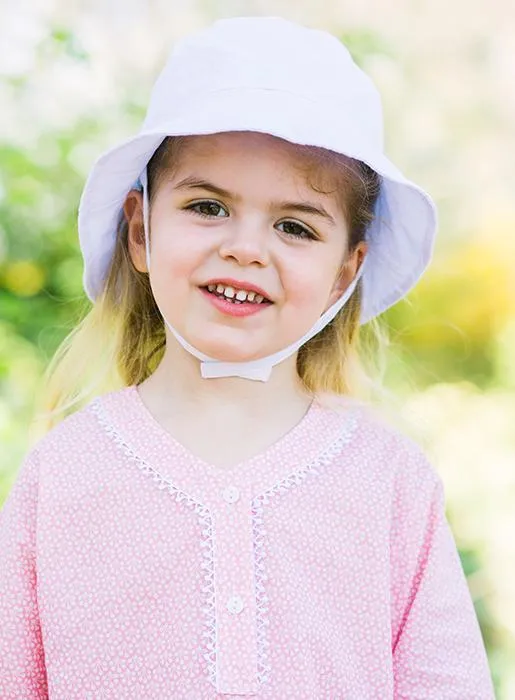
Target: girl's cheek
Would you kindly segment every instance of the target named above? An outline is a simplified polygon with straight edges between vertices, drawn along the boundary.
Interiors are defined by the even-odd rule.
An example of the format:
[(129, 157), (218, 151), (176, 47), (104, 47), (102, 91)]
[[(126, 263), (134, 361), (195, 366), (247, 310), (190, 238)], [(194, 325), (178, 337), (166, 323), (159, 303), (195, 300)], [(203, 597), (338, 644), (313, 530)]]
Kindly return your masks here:
[(309, 261), (302, 268), (298, 267), (288, 275), (288, 286), (290, 298), (294, 299), (296, 304), (303, 307), (308, 308), (324, 303), (331, 290), (334, 275), (333, 270), (327, 270), (323, 263), (314, 257)]
[(159, 255), (159, 259), (168, 269), (172, 268), (178, 271), (182, 269), (186, 270), (199, 256), (199, 247), (193, 237), (188, 235), (187, 231), (179, 229), (171, 223), (166, 227), (160, 230), (156, 240), (155, 249), (156, 255)]

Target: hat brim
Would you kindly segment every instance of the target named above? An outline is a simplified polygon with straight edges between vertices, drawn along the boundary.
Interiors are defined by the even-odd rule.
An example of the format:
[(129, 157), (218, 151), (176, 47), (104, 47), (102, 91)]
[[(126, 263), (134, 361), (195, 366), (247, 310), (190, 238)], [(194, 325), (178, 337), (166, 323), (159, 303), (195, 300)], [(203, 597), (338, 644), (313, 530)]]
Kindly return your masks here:
[[(295, 94), (276, 90), (221, 90), (199, 96), (197, 104), (188, 103), (174, 108), (174, 118), (159, 122), (159, 115), (151, 115), (153, 124), (159, 124), (151, 130), (144, 130), (102, 154), (92, 167), (80, 201), (78, 221), (79, 237), (84, 260), (83, 284), (89, 298), (94, 301), (102, 290), (113, 254), (121, 210), (127, 194), (134, 185), (155, 151), (166, 136), (201, 135), (233, 131), (255, 131), (277, 136), (293, 143), (322, 147), (365, 162), (382, 177), (381, 190), (375, 210), (376, 217), (367, 230), (368, 249), (366, 270), (363, 275), (363, 296), (361, 323), (365, 323), (402, 299), (421, 277), (432, 257), (437, 227), (436, 208), (430, 196), (414, 183), (408, 180), (382, 152), (382, 144), (370, 144), (366, 129), (361, 130), (354, 119), (344, 124), (328, 111), (328, 107)], [(339, 104), (335, 112), (345, 114)]]

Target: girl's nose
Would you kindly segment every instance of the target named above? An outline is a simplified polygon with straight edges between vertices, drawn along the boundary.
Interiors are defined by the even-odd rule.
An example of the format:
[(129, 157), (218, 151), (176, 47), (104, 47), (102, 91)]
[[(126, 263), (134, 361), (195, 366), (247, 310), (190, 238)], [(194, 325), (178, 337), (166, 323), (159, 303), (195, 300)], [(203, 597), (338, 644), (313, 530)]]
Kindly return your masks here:
[(219, 248), (219, 253), (222, 258), (227, 259), (232, 259), (240, 265), (245, 266), (256, 264), (263, 266), (267, 265), (269, 261), (269, 253), (268, 249), (269, 239), (268, 232), (263, 224), (252, 222), (241, 222), (232, 222), (231, 226), (227, 227), (226, 234)]

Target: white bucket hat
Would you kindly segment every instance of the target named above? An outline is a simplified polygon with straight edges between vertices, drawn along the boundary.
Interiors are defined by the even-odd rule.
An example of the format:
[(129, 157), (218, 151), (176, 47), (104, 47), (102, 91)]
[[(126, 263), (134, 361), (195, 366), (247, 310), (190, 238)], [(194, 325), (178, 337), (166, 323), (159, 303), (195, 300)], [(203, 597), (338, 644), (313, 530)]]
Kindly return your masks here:
[(383, 121), (380, 95), (370, 78), (356, 65), (347, 49), (337, 38), (326, 32), (304, 27), (283, 19), (250, 17), (219, 20), (211, 26), (177, 43), (155, 84), (144, 123), (138, 134), (102, 154), (91, 170), (80, 201), (78, 228), (84, 263), (83, 283), (87, 295), (93, 302), (103, 289), (113, 253), (125, 196), (134, 185), (143, 184), (148, 264), (148, 203), (146, 189), (146, 165), (166, 136), (208, 134), (231, 131), (254, 131), (270, 134), (294, 143), (322, 147), (363, 161), (381, 176), (381, 188), (375, 210), (375, 218), (365, 231), (369, 249), (356, 277), (342, 296), (300, 340), (276, 354), (252, 362), (228, 363), (210, 358), (193, 348), (165, 321), (180, 343), (200, 360), (203, 377), (235, 376), (267, 380), (273, 366), (290, 355), (331, 321), (348, 299), (362, 276), (363, 294), (360, 323), (365, 323), (402, 299), (417, 282), (432, 259), (437, 225), (436, 208), (428, 193), (404, 177), (383, 152)]

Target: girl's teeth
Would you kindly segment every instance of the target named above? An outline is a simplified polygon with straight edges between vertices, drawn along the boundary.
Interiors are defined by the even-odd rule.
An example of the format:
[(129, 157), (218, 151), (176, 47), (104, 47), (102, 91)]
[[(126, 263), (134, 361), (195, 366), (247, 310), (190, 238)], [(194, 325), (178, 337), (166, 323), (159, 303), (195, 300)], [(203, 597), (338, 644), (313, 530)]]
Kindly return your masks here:
[(225, 286), (221, 284), (209, 284), (207, 286), (208, 292), (215, 293), (222, 295), (226, 298), (238, 303), (251, 302), (260, 304), (259, 303), (263, 302), (264, 297), (252, 291), (239, 290), (237, 291), (233, 288), (229, 286)]

